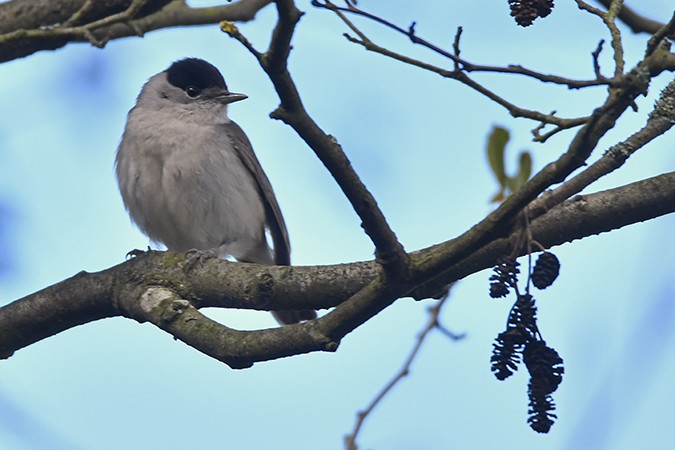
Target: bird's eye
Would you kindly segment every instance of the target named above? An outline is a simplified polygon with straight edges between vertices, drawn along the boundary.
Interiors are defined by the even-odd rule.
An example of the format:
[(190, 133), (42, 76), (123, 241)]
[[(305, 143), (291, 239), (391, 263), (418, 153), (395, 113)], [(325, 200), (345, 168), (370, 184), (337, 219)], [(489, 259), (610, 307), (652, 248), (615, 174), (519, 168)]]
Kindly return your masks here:
[(201, 94), (201, 90), (199, 88), (192, 86), (188, 86), (185, 90), (186, 94), (191, 98), (196, 98)]

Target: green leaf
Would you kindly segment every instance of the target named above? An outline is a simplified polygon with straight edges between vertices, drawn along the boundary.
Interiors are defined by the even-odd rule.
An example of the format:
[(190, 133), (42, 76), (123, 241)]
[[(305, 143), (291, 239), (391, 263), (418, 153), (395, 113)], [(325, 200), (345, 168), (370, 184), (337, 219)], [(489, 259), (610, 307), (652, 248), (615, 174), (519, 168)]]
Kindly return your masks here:
[(518, 173), (515, 178), (516, 189), (518, 189), (524, 185), (529, 179), (531, 175), (532, 167), (532, 159), (531, 154), (527, 151), (522, 151), (519, 156), (519, 166)]
[(502, 127), (494, 126), (488, 138), (487, 151), (488, 160), (493, 173), (502, 188), (506, 187), (508, 178), (505, 172), (504, 154), (506, 145), (509, 139), (509, 131)]

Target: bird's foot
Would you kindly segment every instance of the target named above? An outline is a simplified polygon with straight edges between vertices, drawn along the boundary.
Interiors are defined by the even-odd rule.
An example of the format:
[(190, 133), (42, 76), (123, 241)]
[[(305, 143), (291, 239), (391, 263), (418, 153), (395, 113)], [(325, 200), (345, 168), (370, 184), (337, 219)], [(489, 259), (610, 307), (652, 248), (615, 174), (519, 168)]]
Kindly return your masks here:
[(205, 260), (218, 257), (218, 251), (216, 247), (212, 249), (204, 250), (193, 249), (186, 252), (186, 256), (187, 254), (185, 269), (188, 270), (192, 270), (197, 263), (203, 264)]

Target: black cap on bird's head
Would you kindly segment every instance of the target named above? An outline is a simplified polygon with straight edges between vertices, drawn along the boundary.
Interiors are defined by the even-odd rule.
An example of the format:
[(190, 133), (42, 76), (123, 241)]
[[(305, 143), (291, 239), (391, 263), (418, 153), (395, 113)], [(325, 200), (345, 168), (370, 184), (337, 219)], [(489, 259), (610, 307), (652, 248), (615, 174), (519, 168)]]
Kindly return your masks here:
[(167, 78), (170, 84), (184, 90), (189, 86), (193, 86), (203, 90), (210, 87), (217, 87), (223, 89), (227, 89), (225, 81), (218, 69), (209, 63), (199, 58), (185, 58), (175, 62), (166, 70), (167, 74)]
[(184, 58), (173, 63), (166, 71), (168, 83), (184, 91), (190, 98), (197, 99), (204, 93), (207, 98), (214, 98), (226, 103), (230, 103), (248, 98), (243, 94), (233, 93), (229, 92), (227, 86), (223, 77), (219, 70), (211, 64), (199, 58)]

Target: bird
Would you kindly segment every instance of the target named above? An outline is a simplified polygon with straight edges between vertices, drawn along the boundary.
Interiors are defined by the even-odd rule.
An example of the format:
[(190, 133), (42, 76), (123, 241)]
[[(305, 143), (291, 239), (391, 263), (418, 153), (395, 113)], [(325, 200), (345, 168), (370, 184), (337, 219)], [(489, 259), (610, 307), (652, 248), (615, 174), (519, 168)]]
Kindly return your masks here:
[[(271, 184), (254, 152), (250, 141), (240, 126), (227, 116), (228, 105), (246, 99), (246, 94), (230, 92), (220, 71), (206, 60), (191, 57), (175, 61), (165, 70), (149, 78), (142, 88), (135, 104), (129, 112), (123, 134), (115, 157), (115, 172), (122, 199), (130, 218), (151, 241), (164, 245), (168, 250), (213, 255), (223, 258), (233, 257), (236, 261), (271, 265), (290, 265), (290, 242), (285, 222)], [(316, 318), (316, 311), (309, 310), (276, 310), (271, 312), (280, 325), (295, 323)], [(273, 248), (269, 245), (267, 234), (271, 237)]]

